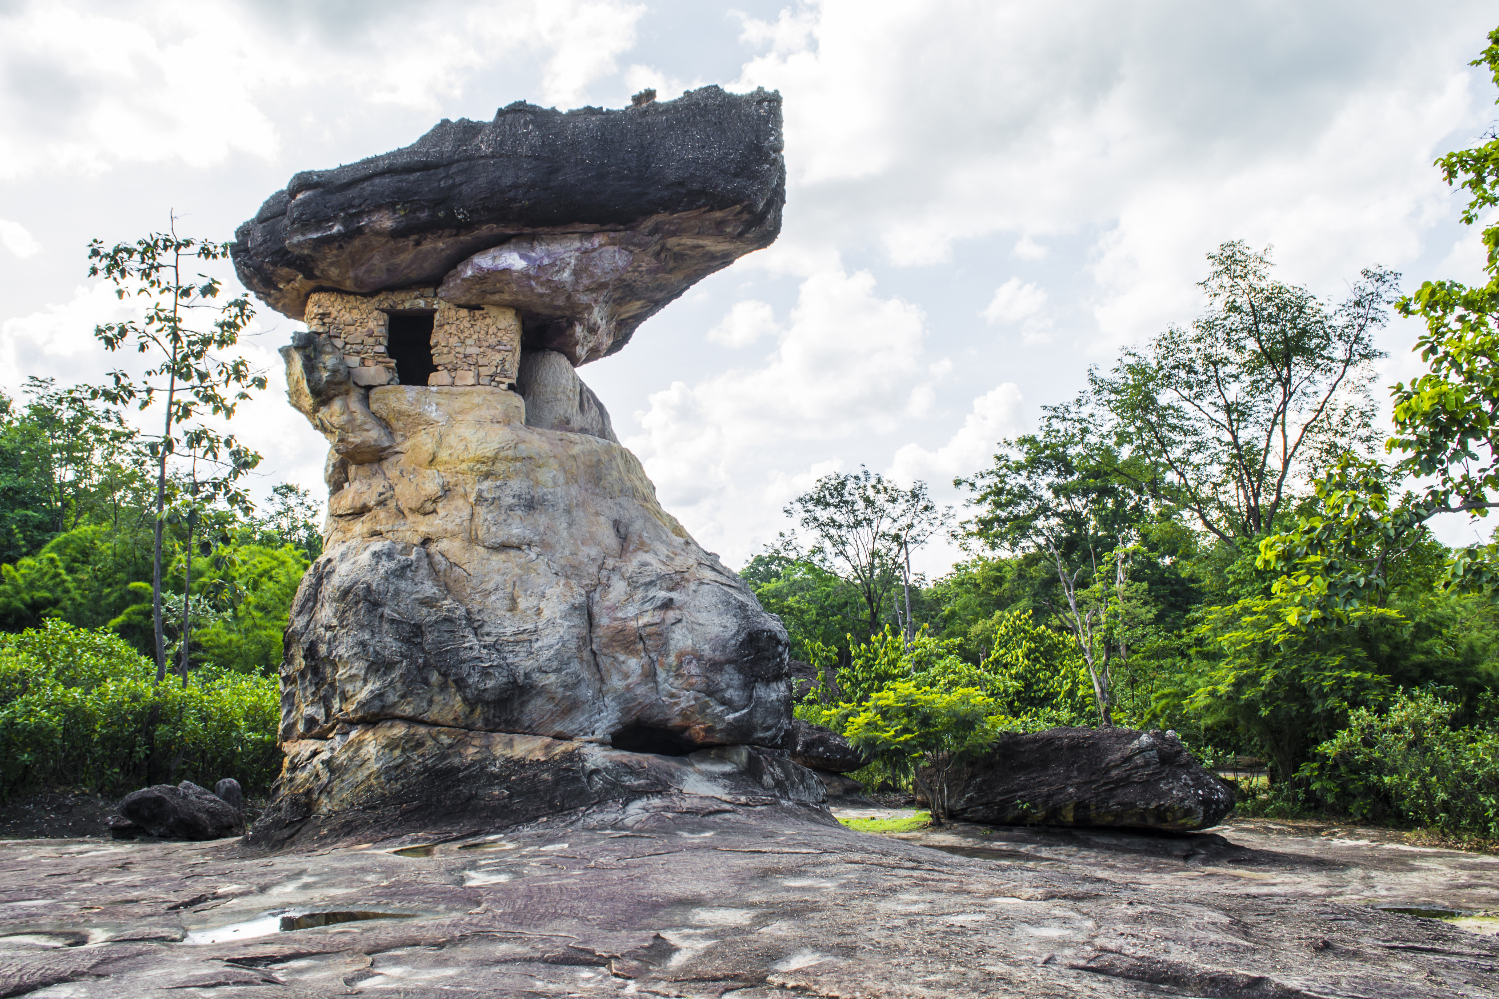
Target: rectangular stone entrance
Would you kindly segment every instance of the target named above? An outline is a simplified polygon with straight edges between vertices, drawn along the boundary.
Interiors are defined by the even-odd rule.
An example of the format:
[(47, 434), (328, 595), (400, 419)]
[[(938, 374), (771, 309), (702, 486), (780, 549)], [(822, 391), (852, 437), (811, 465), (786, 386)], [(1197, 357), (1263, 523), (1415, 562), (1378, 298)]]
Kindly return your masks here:
[(432, 340), (434, 328), (435, 311), (408, 313), (389, 313), (386, 352), (394, 362), (399, 383), (405, 385), (428, 385), (430, 376), (438, 369), (433, 359)]

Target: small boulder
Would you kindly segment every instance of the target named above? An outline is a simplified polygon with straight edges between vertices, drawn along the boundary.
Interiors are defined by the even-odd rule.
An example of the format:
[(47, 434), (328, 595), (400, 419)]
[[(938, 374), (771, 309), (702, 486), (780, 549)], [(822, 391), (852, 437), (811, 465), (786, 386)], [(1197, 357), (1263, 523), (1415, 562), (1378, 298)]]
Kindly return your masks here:
[(239, 814), (243, 809), (243, 794), (242, 789), (238, 781), (232, 778), (223, 778), (215, 784), (214, 795), (229, 805)]
[(185, 781), (176, 786), (161, 784), (138, 790), (126, 796), (119, 806), (120, 815), (153, 837), (174, 839), (205, 840), (227, 837), (236, 833), (240, 824), (240, 812), (208, 790), (190, 782)]
[(1201, 766), (1174, 733), (1125, 729), (1058, 728), (1035, 733), (1004, 735), (987, 753), (968, 768), (966, 781), (952, 794), (951, 818), (962, 821), (1015, 825), (1130, 827), (1182, 832), (1209, 828), (1223, 819), (1236, 803), (1232, 787)]
[(859, 769), (870, 762), (869, 758), (854, 747), (840, 734), (825, 727), (812, 724), (800, 719), (793, 719), (790, 732), (790, 755), (795, 762), (812, 769), (837, 773), (844, 773)]

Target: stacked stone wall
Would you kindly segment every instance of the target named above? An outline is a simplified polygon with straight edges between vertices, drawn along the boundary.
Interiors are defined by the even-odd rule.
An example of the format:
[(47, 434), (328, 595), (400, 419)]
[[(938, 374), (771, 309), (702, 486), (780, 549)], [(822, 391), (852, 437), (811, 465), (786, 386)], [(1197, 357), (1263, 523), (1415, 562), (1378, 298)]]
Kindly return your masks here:
[(342, 353), (356, 385), (375, 386), (399, 382), (394, 361), (387, 353), (389, 313), (432, 311), (434, 320), (431, 348), (436, 371), (428, 378), (431, 385), (484, 385), (509, 388), (517, 376), (520, 352), (521, 326), (516, 310), (505, 307), (462, 308), (437, 298), (435, 288), (427, 287), (360, 295), (323, 291), (311, 294), (304, 318), (312, 333), (329, 337)]

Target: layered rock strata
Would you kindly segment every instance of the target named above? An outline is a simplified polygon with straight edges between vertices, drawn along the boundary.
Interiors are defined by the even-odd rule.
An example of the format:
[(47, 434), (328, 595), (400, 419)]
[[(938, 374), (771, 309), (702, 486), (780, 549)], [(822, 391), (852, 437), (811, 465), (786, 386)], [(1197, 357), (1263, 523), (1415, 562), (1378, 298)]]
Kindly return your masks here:
[(430, 316), (431, 330), (428, 342), (434, 370), (421, 381), (432, 385), (491, 385), (503, 387), (514, 383), (519, 370), (522, 332), (516, 310), (500, 306), (461, 309), (436, 297), (436, 288), (415, 288), (364, 296), (357, 296), (321, 291), (310, 295), (304, 314), (309, 332), (326, 337), (339, 350), (355, 384), (368, 388), (411, 380), (400, 375), (390, 344), (391, 327), (405, 317)]
[(790, 718), (786, 633), (739, 580), (662, 509), (639, 461), (618, 443), (606, 409), (573, 368), (622, 347), (639, 323), (698, 279), (776, 237), (784, 194), (778, 94), (733, 95), (709, 87), (669, 103), (558, 113), (518, 103), (500, 111), (493, 123), (444, 122), (413, 146), (331, 171), (300, 174), (240, 230), (233, 257), (243, 281), (275, 308), (308, 324), (284, 350), (289, 399), (328, 440), (329, 517), (323, 553), (302, 580), (286, 634), (280, 735), (288, 762), (252, 839), (272, 846), (479, 823), (501, 824), (625, 807), (687, 811), (770, 806), (821, 811), (822, 784), (786, 752)]

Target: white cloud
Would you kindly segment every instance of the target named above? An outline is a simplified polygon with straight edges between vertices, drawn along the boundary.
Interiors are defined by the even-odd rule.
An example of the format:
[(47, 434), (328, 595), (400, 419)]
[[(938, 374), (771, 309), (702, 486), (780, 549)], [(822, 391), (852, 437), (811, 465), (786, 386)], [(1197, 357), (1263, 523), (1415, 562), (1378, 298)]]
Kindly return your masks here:
[(0, 219), (0, 241), (10, 253), (19, 258), (28, 258), (40, 252), (41, 246), (26, 228), (18, 223)]
[(775, 335), (780, 329), (775, 317), (773, 308), (766, 302), (755, 300), (744, 300), (736, 303), (719, 323), (707, 332), (707, 338), (711, 341), (733, 348), (748, 346), (766, 335)]
[(1023, 282), (1017, 277), (1013, 277), (997, 288), (991, 302), (981, 314), (988, 324), (1016, 324), (1032, 318), (1044, 308), (1047, 300), (1047, 292), (1035, 283)]
[(637, 415), (645, 433), (626, 442), (642, 459), (667, 506), (691, 506), (709, 499), (742, 472), (746, 460), (762, 463), (790, 441), (834, 440), (897, 429), (923, 403), (921, 388), (930, 377), (921, 349), (926, 333), (922, 310), (902, 299), (878, 297), (873, 276), (865, 270), (850, 274), (841, 268), (813, 275), (801, 283), (798, 300), (784, 327), (756, 303), (748, 312), (776, 329), (777, 347), (761, 368), (729, 370), (692, 385), (679, 381), (649, 397), (649, 409)]
[(1030, 260), (1042, 260), (1048, 255), (1048, 249), (1044, 246), (1035, 242), (1030, 234), (1026, 233), (1015, 245), (1012, 252), (1021, 259)]
[(904, 484), (923, 479), (943, 493), (954, 477), (972, 474), (988, 465), (999, 440), (1020, 433), (1023, 427), (1022, 410), (1023, 396), (1017, 385), (1007, 382), (976, 398), (963, 424), (946, 443), (932, 451), (912, 442), (897, 449), (888, 471), (890, 477)]
[(743, 38), (764, 51), (746, 63), (736, 87), (778, 87), (785, 96), (788, 169), (795, 223), (836, 246), (872, 242), (898, 267), (949, 262), (960, 243), (998, 233), (1014, 233), (1016, 256), (1037, 261), (1047, 254), (1038, 237), (1095, 233), (1092, 260), (1095, 354), (1193, 313), (1204, 253), (1230, 237), (1276, 244), (1295, 279), (1332, 292), (1357, 271), (1350, 258), (1396, 266), (1420, 253), (1424, 231), (1450, 208), (1452, 197), (1429, 164), (1449, 134), (1481, 127), (1467, 65), (1492, 16), (1477, 2), (1456, 2), (1444, 18), (1393, 31), (1380, 24), (1403, 10), (1391, 0), (1378, 0), (1356, 26), (1327, 8), (1287, 29), (1287, 4), (1252, 7), (1086, 2), (1066, 18), (1047, 5), (941, 0), (916, 5), (823, 0), (766, 20), (745, 20)]
[(288, 99), (329, 112), (329, 103), (384, 104), (437, 111), (442, 100), (459, 95), (474, 73), (502, 59), (539, 58), (538, 96), (543, 101), (571, 107), (586, 100), (589, 85), (617, 69), (615, 58), (634, 44), (634, 25), (646, 8), (610, 0), (437, 0), (423, 5), (418, 16), (410, 7), (371, 8), (315, 30), (297, 30), (290, 18), (261, 16), (252, 5), (224, 0), (200, 0), (189, 7), (173, 0), (125, 0), (105, 6), (74, 0), (20, 0), (0, 16), (0, 178), (23, 177), (48, 169), (94, 174), (118, 164), (181, 161), (197, 168), (219, 162), (234, 152), (269, 158), (278, 153), (282, 135), (271, 110)]

